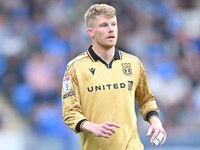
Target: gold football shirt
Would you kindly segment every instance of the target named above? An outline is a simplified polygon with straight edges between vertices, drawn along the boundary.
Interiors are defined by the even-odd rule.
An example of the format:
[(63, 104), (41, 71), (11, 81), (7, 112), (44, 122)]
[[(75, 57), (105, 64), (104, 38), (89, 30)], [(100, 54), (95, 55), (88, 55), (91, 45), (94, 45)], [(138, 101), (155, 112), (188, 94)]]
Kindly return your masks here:
[[(152, 115), (158, 115), (158, 110), (155, 99), (150, 90), (143, 65), (137, 57), (126, 53), (116, 49), (114, 57), (110, 64), (105, 63), (100, 57), (95, 54), (91, 45), (88, 50), (80, 55), (68, 63), (63, 79), (62, 94), (62, 108), (63, 118), (65, 122), (71, 129), (77, 133), (80, 133), (82, 146), (82, 150), (143, 150), (143, 146), (138, 135), (137, 128), (137, 121), (135, 111), (135, 100), (137, 100), (139, 105), (140, 111), (144, 119), (148, 121)], [(120, 123), (120, 127), (112, 137), (108, 139), (107, 138), (97, 137), (92, 134), (81, 132), (81, 124), (86, 120), (96, 123), (102, 123), (106, 121), (115, 121)]]

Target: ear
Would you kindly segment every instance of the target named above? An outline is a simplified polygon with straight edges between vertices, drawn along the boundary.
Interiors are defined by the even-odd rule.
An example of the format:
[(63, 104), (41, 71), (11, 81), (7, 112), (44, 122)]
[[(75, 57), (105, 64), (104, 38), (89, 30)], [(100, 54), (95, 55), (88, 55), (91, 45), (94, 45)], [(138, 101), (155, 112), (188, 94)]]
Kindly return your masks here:
[(93, 28), (87, 28), (87, 32), (90, 37), (93, 38), (94, 37), (94, 33), (92, 29)]

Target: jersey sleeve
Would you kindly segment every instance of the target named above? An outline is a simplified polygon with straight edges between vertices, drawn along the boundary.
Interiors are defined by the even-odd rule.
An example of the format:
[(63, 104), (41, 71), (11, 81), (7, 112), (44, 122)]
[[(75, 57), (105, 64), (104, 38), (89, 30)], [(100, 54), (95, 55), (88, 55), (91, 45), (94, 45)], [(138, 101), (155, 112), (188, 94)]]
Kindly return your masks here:
[(62, 83), (62, 114), (64, 122), (75, 132), (77, 133), (81, 131), (81, 126), (84, 121), (87, 120), (85, 116), (82, 114), (82, 110), (80, 102), (80, 97), (78, 83), (76, 75), (76, 72), (73, 66), (69, 66), (71, 67), (66, 67)]
[(140, 61), (139, 60), (140, 68), (140, 73), (139, 82), (136, 89), (136, 100), (137, 100), (139, 104), (139, 108), (144, 120), (149, 121), (149, 119), (153, 116), (158, 116), (159, 110), (157, 106), (156, 101), (150, 89), (147, 79), (146, 72), (144, 68), (144, 67)]

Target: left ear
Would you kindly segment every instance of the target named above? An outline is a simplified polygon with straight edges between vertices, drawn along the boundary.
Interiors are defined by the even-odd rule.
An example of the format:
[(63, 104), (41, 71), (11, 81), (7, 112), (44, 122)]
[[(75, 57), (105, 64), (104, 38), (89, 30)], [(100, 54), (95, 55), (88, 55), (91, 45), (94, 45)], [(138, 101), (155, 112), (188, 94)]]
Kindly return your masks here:
[(90, 37), (93, 38), (94, 37), (94, 33), (92, 29), (93, 28), (87, 28), (87, 32)]

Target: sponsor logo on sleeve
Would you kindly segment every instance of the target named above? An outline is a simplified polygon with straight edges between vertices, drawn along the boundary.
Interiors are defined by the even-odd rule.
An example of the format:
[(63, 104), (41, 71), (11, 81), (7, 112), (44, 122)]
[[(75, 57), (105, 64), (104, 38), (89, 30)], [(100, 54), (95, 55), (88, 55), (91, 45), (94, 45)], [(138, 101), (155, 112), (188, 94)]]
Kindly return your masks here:
[(73, 92), (69, 92), (65, 94), (64, 94), (63, 98), (71, 97), (72, 96), (76, 94), (72, 91)]
[(71, 88), (71, 77), (70, 76), (66, 76), (63, 81), (63, 90), (66, 92), (70, 92)]

